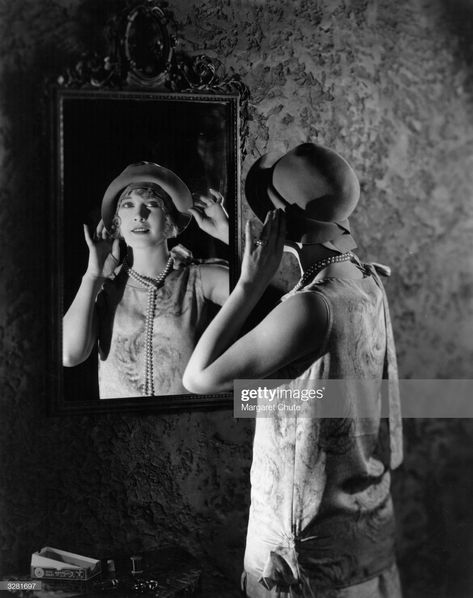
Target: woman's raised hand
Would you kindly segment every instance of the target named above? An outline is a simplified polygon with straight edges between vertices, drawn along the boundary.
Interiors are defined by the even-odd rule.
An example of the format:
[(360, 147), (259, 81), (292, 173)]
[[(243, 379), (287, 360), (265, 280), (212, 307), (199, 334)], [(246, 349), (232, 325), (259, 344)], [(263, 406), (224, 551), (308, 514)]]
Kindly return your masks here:
[(188, 210), (194, 217), (198, 225), (203, 231), (227, 244), (229, 243), (228, 220), (228, 215), (223, 206), (224, 197), (217, 191), (209, 188), (209, 195), (205, 196), (199, 196), (194, 202), (194, 206)]
[(267, 214), (260, 237), (255, 239), (252, 232), (250, 222), (247, 221), (245, 229), (245, 246), (241, 269), (240, 282), (258, 286), (266, 288), (272, 278), (280, 265), (286, 237), (286, 223), (284, 211), (280, 209), (271, 211)]
[(101, 220), (96, 229), (92, 235), (88, 226), (84, 224), (84, 234), (85, 240), (89, 249), (89, 259), (86, 274), (91, 277), (96, 278), (109, 278), (114, 272), (119, 263), (120, 251), (119, 240), (111, 238), (104, 225), (103, 220)]

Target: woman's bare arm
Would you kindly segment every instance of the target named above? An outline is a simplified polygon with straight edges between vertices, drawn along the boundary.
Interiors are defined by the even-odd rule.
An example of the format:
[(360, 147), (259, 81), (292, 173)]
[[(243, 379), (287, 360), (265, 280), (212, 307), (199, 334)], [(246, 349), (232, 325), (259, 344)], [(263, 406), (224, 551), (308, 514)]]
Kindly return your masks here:
[(262, 233), (263, 246), (254, 244), (248, 225), (246, 232), (246, 243), (241, 277), (228, 300), (207, 328), (199, 341), (189, 362), (183, 377), (184, 386), (192, 392), (200, 393), (217, 392), (230, 389), (235, 378), (263, 378), (305, 354), (317, 352), (321, 348), (327, 327), (328, 319), (326, 307), (322, 300), (313, 294), (299, 294), (277, 306), (258, 326), (242, 337), (237, 339), (243, 324), (266, 288), (280, 262), (285, 235), (284, 217), (278, 210), (268, 218)]
[[(220, 348), (222, 352), (205, 366), (200, 364), (192, 357), (186, 369), (183, 379), (184, 386), (191, 392), (200, 393), (209, 393), (230, 390), (235, 379), (255, 379), (266, 378), (283, 367), (308, 354), (314, 355), (319, 354), (325, 339), (328, 323), (328, 316), (326, 306), (316, 294), (301, 293), (278, 305), (259, 325), (239, 339), (235, 340), (237, 327), (231, 329), (239, 314), (244, 315), (247, 296), (244, 289), (236, 289), (229, 300), (209, 326), (208, 331), (220, 316)], [(212, 339), (202, 337), (194, 353), (197, 359), (199, 349), (205, 348), (204, 343), (211, 343)], [(231, 344), (225, 349), (222, 347), (230, 341)], [(213, 340), (215, 349), (219, 345)]]
[(104, 279), (94, 278), (85, 274), (82, 280), (78, 291), (72, 303), (63, 319), (63, 365), (67, 367), (71, 367), (79, 364), (86, 360), (90, 354), (97, 339), (97, 327), (95, 309), (95, 304), (96, 298), (102, 286)]
[(89, 249), (89, 260), (87, 270), (82, 279), (78, 292), (63, 319), (63, 365), (69, 367), (77, 365), (86, 360), (90, 354), (97, 339), (97, 327), (95, 305), (96, 298), (104, 282), (113, 272), (118, 263), (119, 251), (119, 242), (108, 238), (102, 223), (99, 223), (96, 233), (92, 238), (88, 227), (84, 225), (84, 236)]

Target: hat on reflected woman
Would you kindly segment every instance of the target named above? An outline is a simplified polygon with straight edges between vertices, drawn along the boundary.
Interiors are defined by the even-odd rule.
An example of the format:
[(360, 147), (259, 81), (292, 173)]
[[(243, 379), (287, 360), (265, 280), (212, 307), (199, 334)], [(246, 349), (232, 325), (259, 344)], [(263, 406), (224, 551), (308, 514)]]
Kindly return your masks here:
[(113, 180), (106, 190), (102, 202), (102, 219), (107, 230), (111, 230), (118, 198), (123, 190), (130, 185), (137, 187), (152, 183), (162, 188), (169, 196), (177, 211), (176, 222), (179, 232), (183, 231), (189, 223), (192, 217), (187, 210), (192, 207), (193, 203), (191, 192), (187, 186), (173, 171), (152, 162), (139, 162), (126, 167), (124, 171)]
[(304, 143), (284, 154), (274, 152), (263, 155), (251, 168), (246, 179), (245, 190), (247, 201), (258, 218), (263, 222), (268, 211), (278, 208), (284, 209), (287, 217), (287, 240), (307, 244), (322, 243), (330, 243), (336, 250), (344, 252), (357, 247), (351, 233), (348, 218), (357, 204), (360, 194), (359, 181), (353, 169), (347, 161), (335, 151), (313, 143)]

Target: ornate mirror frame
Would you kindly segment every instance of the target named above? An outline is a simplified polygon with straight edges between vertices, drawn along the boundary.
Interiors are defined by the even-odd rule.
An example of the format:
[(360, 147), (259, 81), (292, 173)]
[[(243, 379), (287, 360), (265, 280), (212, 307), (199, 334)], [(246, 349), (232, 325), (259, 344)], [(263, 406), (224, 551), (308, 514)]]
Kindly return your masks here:
[[(96, 54), (84, 56), (49, 85), (52, 159), (52, 196), (50, 211), (53, 226), (50, 251), (51, 263), (51, 322), (49, 387), (50, 391), (50, 413), (55, 415), (120, 412), (152, 412), (232, 407), (232, 393), (209, 395), (188, 394), (99, 399), (97, 383), (97, 354), (93, 355), (73, 374), (62, 366), (62, 317), (71, 300), (72, 287), (77, 290), (87, 262), (87, 248), (83, 239), (81, 224), (86, 221), (92, 227), (104, 188), (126, 165), (135, 161), (136, 152), (148, 150), (144, 159), (161, 163), (181, 174), (175, 166), (163, 163), (161, 144), (156, 141), (156, 130), (174, 158), (192, 162), (192, 152), (186, 151), (198, 134), (225, 150), (219, 166), (206, 178), (207, 183), (220, 172), (230, 224), (230, 245), (225, 256), (221, 256), (222, 247), (206, 246), (203, 255), (197, 255), (202, 249), (197, 232), (190, 232), (186, 241), (196, 243), (198, 247), (189, 247), (196, 257), (226, 257), (230, 264), (230, 288), (238, 277), (241, 232), (240, 159), (245, 150), (247, 131), (247, 114), (248, 90), (238, 76), (222, 74), (221, 67), (204, 55), (190, 56), (175, 51), (176, 38), (172, 31), (175, 26), (172, 14), (157, 0), (141, 0), (112, 18), (106, 30), (111, 45), (109, 55), (101, 57)], [(201, 192), (195, 175), (194, 187), (188, 183), (191, 191)], [(181, 123), (174, 130), (168, 122)]]

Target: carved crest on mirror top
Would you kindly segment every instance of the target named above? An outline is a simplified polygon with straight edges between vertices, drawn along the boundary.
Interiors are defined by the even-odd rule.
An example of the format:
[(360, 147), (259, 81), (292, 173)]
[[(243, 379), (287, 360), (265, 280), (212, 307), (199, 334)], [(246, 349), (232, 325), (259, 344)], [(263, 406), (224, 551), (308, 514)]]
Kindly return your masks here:
[(243, 154), (247, 135), (247, 124), (249, 89), (237, 74), (226, 74), (221, 64), (204, 54), (190, 55), (178, 49), (180, 39), (177, 33), (179, 28), (167, 3), (159, 0), (135, 0), (129, 2), (124, 10), (116, 14), (108, 22), (104, 32), (108, 49), (106, 56), (93, 52), (82, 55), (74, 65), (66, 69), (56, 80), (56, 84), (63, 88), (80, 89), (129, 90), (154, 91), (177, 93), (238, 94), (240, 109), (240, 131), (241, 149)]

